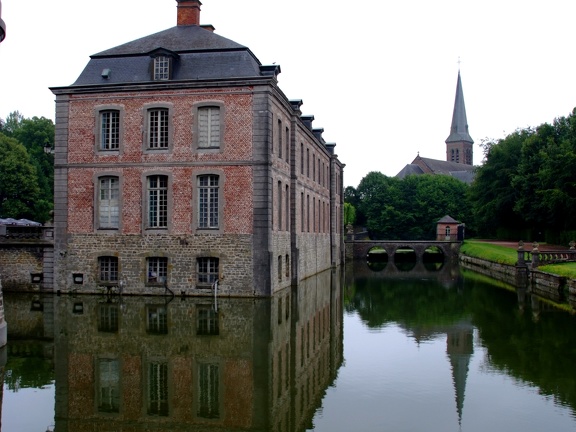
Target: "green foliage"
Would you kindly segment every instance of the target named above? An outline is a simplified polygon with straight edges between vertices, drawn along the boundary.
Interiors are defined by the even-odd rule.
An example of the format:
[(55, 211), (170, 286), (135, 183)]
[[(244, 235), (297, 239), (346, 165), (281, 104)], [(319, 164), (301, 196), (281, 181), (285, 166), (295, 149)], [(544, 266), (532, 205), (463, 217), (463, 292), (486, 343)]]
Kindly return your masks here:
[(344, 224), (345, 226), (354, 224), (356, 219), (356, 211), (355, 207), (351, 204), (345, 201), (344, 206)]
[(409, 176), (402, 180), (395, 177), (389, 177), (377, 172), (372, 172), (363, 178), (357, 190), (359, 211), (366, 219), (366, 226), (372, 239), (395, 239), (416, 240), (431, 239), (435, 238), (436, 222), (443, 217), (447, 215), (463, 222), (471, 219), (471, 211), (468, 198), (468, 185), (452, 177), (443, 175), (429, 175)]
[[(35, 169), (35, 175), (28, 180), (35, 182), (37, 191), (32, 201), (28, 197), (32, 186), (26, 185), (20, 197), (13, 195), (11, 200), (3, 200), (0, 215), (4, 217), (28, 218), (41, 222), (47, 221), (50, 217), (50, 212), (53, 208), (54, 186), (54, 156), (46, 152), (46, 148), (53, 149), (55, 128), (52, 121), (43, 117), (25, 118), (16, 110), (8, 116), (4, 123), (2, 130), (4, 138), (11, 138), (21, 144), (25, 149), (28, 156), (28, 163)], [(0, 178), (2, 182), (15, 180), (5, 168), (0, 168)], [(11, 187), (3, 185), (4, 189)]]
[(576, 172), (572, 167), (576, 165), (576, 110), (566, 117), (559, 117), (551, 124), (545, 123), (533, 129), (529, 128), (517, 131), (498, 142), (489, 142), (484, 144), (485, 156), (484, 164), (478, 169), (476, 179), (471, 190), (476, 225), (479, 233), (485, 236), (496, 236), (506, 232), (510, 239), (517, 233), (530, 233), (530, 239), (523, 235), (525, 240), (552, 241), (565, 244), (563, 232), (576, 230)]
[(38, 200), (40, 193), (36, 168), (30, 161), (30, 158), (24, 146), (14, 139), (7, 137), (0, 133), (0, 217), (25, 218), (33, 219), (36, 215), (34, 211), (35, 205)]
[(488, 237), (496, 237), (499, 229), (511, 227), (518, 229), (524, 225), (522, 218), (514, 210), (519, 194), (517, 189), (511, 183), (518, 173), (518, 165), (521, 154), (522, 145), (534, 132), (528, 129), (515, 131), (505, 139), (495, 142), (484, 143), (485, 157), (484, 164), (477, 169), (475, 179), (470, 189), (471, 201), (474, 214), (474, 221), (477, 231), (482, 235)]
[(20, 357), (10, 356), (6, 365), (5, 384), (9, 390), (16, 391), (21, 388), (42, 388), (54, 384), (54, 373), (53, 368), (49, 361), (41, 357)]

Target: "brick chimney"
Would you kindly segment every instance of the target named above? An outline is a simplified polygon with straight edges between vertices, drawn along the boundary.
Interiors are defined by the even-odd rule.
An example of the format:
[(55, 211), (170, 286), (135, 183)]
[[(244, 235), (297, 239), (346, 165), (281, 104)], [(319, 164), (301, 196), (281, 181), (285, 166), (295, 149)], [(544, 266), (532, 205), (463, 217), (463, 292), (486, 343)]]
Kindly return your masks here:
[(200, 21), (200, 10), (201, 2), (198, 0), (176, 0), (178, 4), (177, 5), (177, 25), (180, 26), (199, 25)]

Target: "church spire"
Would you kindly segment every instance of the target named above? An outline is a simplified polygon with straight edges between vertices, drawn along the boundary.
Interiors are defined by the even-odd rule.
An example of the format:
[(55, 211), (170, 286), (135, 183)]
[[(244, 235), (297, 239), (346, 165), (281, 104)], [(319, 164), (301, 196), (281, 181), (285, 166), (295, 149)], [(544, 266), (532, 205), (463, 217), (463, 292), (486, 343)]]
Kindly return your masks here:
[(469, 165), (473, 165), (473, 159), (472, 146), (474, 142), (469, 133), (461, 79), (460, 71), (459, 69), (458, 74), (455, 99), (450, 134), (445, 142), (447, 147), (447, 161), (457, 162)]

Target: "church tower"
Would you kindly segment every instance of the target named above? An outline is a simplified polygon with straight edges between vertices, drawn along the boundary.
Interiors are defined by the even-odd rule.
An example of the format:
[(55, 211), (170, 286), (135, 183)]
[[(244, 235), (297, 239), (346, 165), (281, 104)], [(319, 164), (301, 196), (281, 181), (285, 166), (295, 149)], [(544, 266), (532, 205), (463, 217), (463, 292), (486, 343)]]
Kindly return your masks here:
[(449, 137), (446, 139), (447, 161), (460, 163), (468, 165), (473, 165), (473, 141), (468, 131), (468, 125), (461, 80), (460, 71), (458, 71), (458, 75), (455, 99), (451, 128)]

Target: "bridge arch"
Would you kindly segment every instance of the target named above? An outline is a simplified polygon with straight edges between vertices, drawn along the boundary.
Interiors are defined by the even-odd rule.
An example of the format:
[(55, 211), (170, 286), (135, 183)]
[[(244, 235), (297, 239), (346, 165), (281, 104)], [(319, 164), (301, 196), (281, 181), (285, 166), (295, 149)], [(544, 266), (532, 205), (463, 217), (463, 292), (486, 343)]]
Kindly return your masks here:
[(346, 256), (347, 260), (367, 260), (371, 250), (383, 250), (386, 252), (388, 261), (393, 261), (397, 250), (403, 248), (409, 248), (415, 251), (417, 262), (422, 262), (426, 249), (435, 248), (443, 254), (444, 260), (457, 260), (461, 242), (439, 241), (413, 241), (391, 240), (346, 240)]

